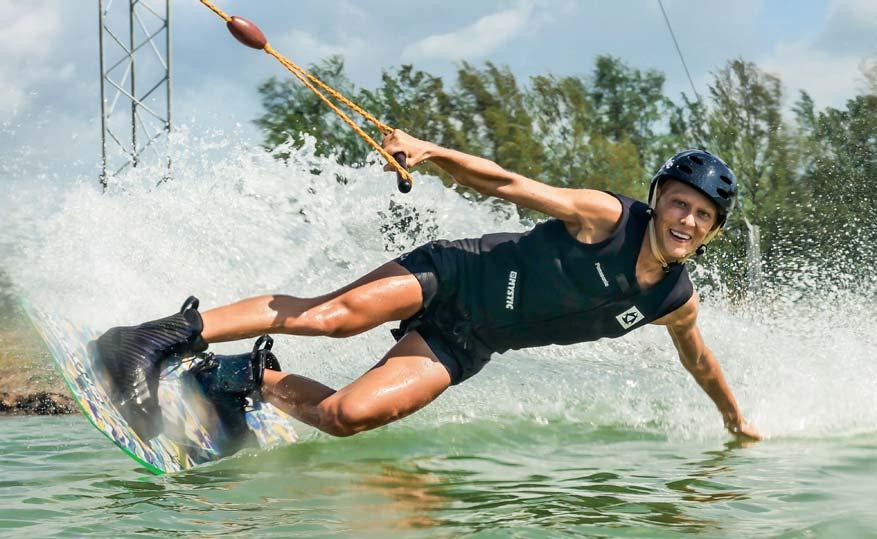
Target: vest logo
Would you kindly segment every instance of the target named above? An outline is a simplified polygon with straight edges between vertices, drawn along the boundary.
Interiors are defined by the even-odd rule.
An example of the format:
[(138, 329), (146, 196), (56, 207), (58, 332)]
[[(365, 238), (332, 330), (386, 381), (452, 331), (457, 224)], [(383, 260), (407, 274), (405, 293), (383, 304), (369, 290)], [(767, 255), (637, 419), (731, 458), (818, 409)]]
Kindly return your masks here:
[(635, 305), (631, 308), (616, 316), (616, 319), (622, 327), (624, 329), (628, 329), (645, 318)]
[(514, 310), (514, 301), (517, 278), (517, 271), (510, 271), (509, 274), (507, 288), (506, 293), (506, 297), (505, 308), (508, 310)]
[(601, 265), (600, 262), (596, 262), (595, 267), (597, 271), (600, 278), (604, 285), (604, 287), (609, 287), (609, 283), (604, 273)]

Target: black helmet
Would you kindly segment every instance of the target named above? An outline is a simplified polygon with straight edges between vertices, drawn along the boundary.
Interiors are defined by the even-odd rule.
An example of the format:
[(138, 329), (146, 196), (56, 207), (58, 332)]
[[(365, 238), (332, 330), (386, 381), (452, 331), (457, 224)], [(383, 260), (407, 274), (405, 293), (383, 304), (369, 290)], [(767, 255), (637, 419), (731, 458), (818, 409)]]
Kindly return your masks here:
[(735, 175), (723, 161), (709, 152), (702, 150), (693, 149), (679, 152), (667, 161), (658, 171), (650, 182), (649, 199), (650, 203), (654, 202), (653, 197), (656, 187), (662, 180), (670, 178), (680, 181), (698, 189), (704, 194), (717, 206), (719, 213), (719, 227), (723, 226), (728, 215), (735, 206), (737, 191), (737, 181)]

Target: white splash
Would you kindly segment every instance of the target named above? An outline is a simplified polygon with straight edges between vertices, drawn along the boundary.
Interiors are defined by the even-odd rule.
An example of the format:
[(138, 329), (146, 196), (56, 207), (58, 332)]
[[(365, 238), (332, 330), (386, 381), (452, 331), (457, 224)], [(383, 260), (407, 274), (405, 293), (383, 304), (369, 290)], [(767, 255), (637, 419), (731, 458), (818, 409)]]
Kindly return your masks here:
[[(140, 168), (113, 182), (107, 193), (101, 193), (94, 178), (83, 178), (48, 191), (36, 182), (19, 186), (3, 203), (5, 268), (19, 292), (32, 303), (98, 329), (155, 318), (175, 311), (188, 295), (195, 294), (206, 309), (256, 294), (274, 293), (313, 296), (338, 288), (413, 246), (432, 239), (478, 236), (491, 231), (517, 231), (526, 229), (504, 206), (470, 201), (434, 177), (419, 174), (412, 194), (396, 193), (394, 176), (381, 171), (380, 162), (354, 169), (314, 155), (312, 142), (281, 161), (260, 149), (238, 144), (219, 133), (196, 137), (183, 132), (175, 136), (174, 179), (155, 186), (164, 173), (160, 168)], [(780, 289), (769, 303), (744, 309), (713, 300), (705, 303), (699, 322), (707, 342), (718, 358), (745, 414), (767, 434), (775, 436), (825, 436), (877, 430), (877, 366), (873, 337), (876, 333), (874, 293), (857, 296), (841, 292), (811, 300), (788, 299)], [(664, 329), (650, 326), (619, 340), (514, 352), (495, 358), (480, 375), (450, 390), (431, 407), (405, 421), (427, 423), (523, 417), (538, 421), (617, 425), (683, 438), (722, 437), (721, 419), (710, 401), (682, 368)], [(380, 358), (393, 342), (387, 326), (347, 340), (280, 336), (275, 348), (285, 368), (336, 386), (351, 381)], [(242, 342), (215, 347), (221, 352), (244, 352), (252, 343)]]

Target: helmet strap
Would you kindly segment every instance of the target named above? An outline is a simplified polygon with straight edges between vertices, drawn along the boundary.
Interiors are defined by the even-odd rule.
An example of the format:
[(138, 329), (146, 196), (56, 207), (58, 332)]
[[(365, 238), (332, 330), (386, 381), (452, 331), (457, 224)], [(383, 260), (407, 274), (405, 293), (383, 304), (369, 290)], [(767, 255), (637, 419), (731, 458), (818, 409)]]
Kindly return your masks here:
[(652, 254), (658, 261), (661, 265), (662, 269), (665, 273), (670, 271), (670, 267), (663, 255), (657, 247), (656, 244), (656, 236), (654, 228), (654, 213), (648, 225), (649, 241)]
[(651, 210), (650, 215), (650, 219), (648, 225), (648, 229), (650, 248), (653, 256), (661, 265), (664, 272), (669, 272), (669, 265), (657, 246), (654, 222), (656, 205), (660, 188), (660, 181), (654, 188), (652, 192), (651, 200), (649, 200), (649, 205)]

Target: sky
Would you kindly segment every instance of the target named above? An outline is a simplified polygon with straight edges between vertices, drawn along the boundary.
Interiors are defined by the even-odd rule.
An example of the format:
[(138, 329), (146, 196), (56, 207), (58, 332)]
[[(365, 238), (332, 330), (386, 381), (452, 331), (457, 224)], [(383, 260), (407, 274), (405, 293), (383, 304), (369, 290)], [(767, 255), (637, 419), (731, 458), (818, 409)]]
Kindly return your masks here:
[[(451, 79), (462, 60), (477, 64), (489, 61), (508, 66), (519, 78), (548, 73), (588, 76), (597, 54), (613, 54), (636, 68), (661, 70), (667, 76), (666, 93), (675, 99), (690, 88), (656, 0), (441, 0), (356, 2), (347, 0), (214, 0), (222, 10), (256, 21), (274, 47), (301, 65), (308, 65), (334, 53), (345, 57), (348, 74), (358, 86), (374, 87), (384, 70), (406, 64)], [(98, 41), (98, 3), (94, 0), (0, 0), (0, 171), (0, 178), (38, 174), (50, 178), (97, 174), (99, 164), (100, 140)], [(735, 57), (750, 60), (782, 79), (788, 107), (794, 102), (800, 88), (806, 89), (820, 106), (841, 106), (863, 86), (860, 68), (863, 59), (877, 57), (877, 1), (871, 0), (663, 0), (698, 92), (705, 93), (711, 74)], [(173, 125), (194, 130), (216, 130), (257, 143), (260, 135), (251, 122), (261, 113), (257, 86), (269, 76), (287, 76), (273, 58), (235, 43), (219, 18), (196, 0), (173, 0)], [(110, 9), (121, 14), (128, 2), (116, 0)], [(161, 0), (142, 0), (158, 8), (164, 6)]]

